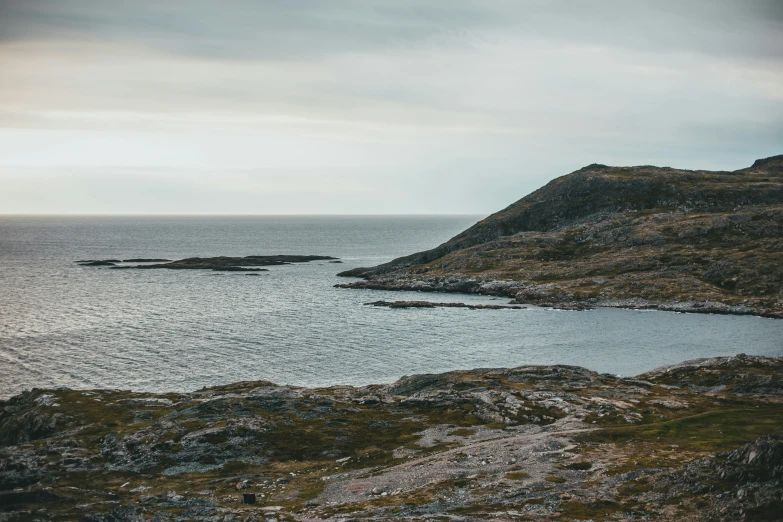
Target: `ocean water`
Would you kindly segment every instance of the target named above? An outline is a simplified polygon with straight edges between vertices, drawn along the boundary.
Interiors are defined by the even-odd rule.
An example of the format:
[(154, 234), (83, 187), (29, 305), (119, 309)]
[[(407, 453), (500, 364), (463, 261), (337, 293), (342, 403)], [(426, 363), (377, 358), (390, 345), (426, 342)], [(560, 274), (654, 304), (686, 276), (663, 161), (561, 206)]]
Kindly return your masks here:
[[(558, 363), (583, 366), (602, 372), (630, 375), (693, 358), (739, 353), (783, 356), (783, 321), (762, 318), (606, 309), (575, 313), (537, 308), (518, 310), (422, 309), (393, 310), (363, 305), (368, 301), (406, 299), (505, 303), (505, 299), (476, 296), (336, 289), (338, 271), (372, 265), (437, 245), (479, 220), (480, 216), (175, 216), (110, 217), (0, 216), (0, 398), (34, 387), (115, 388), (153, 391), (184, 391), (243, 380), (269, 380), (277, 383), (312, 386), (390, 382), (404, 375), (460, 369)], [(316, 254), (340, 257), (342, 264), (320, 262), (274, 267), (256, 278), (234, 273), (163, 270), (115, 270), (75, 265), (74, 260), (143, 257), (237, 256), (273, 254)]]

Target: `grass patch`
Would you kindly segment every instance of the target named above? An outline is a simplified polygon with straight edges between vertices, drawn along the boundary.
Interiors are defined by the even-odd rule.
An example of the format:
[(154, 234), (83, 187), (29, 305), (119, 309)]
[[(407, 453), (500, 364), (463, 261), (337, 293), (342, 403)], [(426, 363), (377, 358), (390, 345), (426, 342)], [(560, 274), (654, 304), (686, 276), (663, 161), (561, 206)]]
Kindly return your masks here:
[(554, 476), (548, 476), (544, 479), (548, 482), (552, 483), (561, 484), (567, 482), (567, 479), (552, 475)]
[(749, 520), (762, 522), (768, 522), (779, 521), (782, 513), (783, 513), (783, 501), (778, 500), (764, 506), (754, 507), (747, 510), (745, 514), (746, 519)]
[(579, 462), (573, 463), (563, 466), (564, 469), (585, 471), (592, 468), (592, 462)]
[(707, 412), (691, 416), (651, 424), (623, 427), (614, 427), (584, 434), (577, 437), (581, 442), (614, 443), (648, 442), (663, 446), (677, 445), (681, 451), (712, 452), (720, 452), (730, 450), (754, 440), (760, 436), (773, 432), (783, 424), (783, 405), (778, 404), (761, 407)]
[(475, 430), (474, 429), (466, 428), (459, 428), (453, 430), (449, 432), (449, 435), (454, 436), (465, 437), (470, 436), (475, 434)]
[(530, 477), (530, 473), (524, 472), (518, 471), (520, 472), (510, 472), (505, 474), (505, 478), (507, 479), (514, 480), (522, 480), (526, 479)]
[(633, 510), (633, 505), (624, 505), (616, 502), (603, 500), (601, 501), (584, 503), (572, 500), (573, 501), (564, 502), (560, 504), (560, 508), (563, 520), (585, 520), (589, 519), (600, 520), (606, 520), (609, 515)]

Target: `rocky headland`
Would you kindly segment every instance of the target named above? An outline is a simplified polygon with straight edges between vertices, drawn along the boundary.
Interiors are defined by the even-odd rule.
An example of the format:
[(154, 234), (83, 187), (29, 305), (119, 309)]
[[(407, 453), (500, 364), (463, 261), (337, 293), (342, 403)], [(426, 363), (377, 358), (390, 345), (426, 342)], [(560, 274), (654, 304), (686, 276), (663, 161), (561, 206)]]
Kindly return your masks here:
[(557, 179), (433, 249), (397, 259), (374, 268), (359, 268), (342, 272), (341, 276), (363, 278), (340, 287), (472, 293), (507, 296), (515, 302), (577, 309), (604, 306), (783, 317), (783, 155), (756, 161), (751, 167), (731, 172), (693, 171), (649, 166), (615, 167), (593, 164)]
[[(535, 366), (506, 369), (483, 369), (406, 377), (387, 385), (309, 389), (262, 382), (244, 382), (187, 393), (155, 394), (116, 390), (32, 390), (0, 403), (0, 520), (167, 521), (303, 521), (414, 520), (418, 521), (613, 520), (779, 520), (783, 499), (783, 359), (740, 355), (687, 362), (627, 379), (572, 366)], [(244, 504), (245, 494), (254, 495), (255, 504)]]

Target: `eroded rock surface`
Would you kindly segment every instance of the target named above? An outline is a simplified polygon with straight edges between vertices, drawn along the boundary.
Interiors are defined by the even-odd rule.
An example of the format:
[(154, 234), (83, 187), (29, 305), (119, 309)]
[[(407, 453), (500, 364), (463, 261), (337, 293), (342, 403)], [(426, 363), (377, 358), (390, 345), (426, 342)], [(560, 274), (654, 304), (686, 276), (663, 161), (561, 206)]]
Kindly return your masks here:
[[(741, 356), (691, 361), (628, 379), (571, 366), (541, 366), (463, 371), (406, 377), (387, 385), (311, 389), (246, 381), (189, 393), (150, 394), (115, 390), (34, 390), (0, 403), (0, 520), (85, 520), (89, 521), (216, 520), (553, 520), (763, 520), (780, 510), (782, 495), (783, 358)], [(245, 493), (255, 493), (257, 504), (241, 504)]]

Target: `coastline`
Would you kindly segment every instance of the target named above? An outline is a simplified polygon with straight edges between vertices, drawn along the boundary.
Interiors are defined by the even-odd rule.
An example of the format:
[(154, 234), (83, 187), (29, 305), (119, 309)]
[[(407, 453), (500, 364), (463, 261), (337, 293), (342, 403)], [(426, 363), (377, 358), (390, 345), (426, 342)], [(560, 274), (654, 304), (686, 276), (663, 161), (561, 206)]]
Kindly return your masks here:
[(405, 278), (385, 279), (381, 278), (359, 280), (346, 283), (335, 284), (335, 288), (398, 291), (408, 291), (493, 296), (511, 298), (510, 305), (533, 305), (542, 307), (576, 311), (590, 310), (599, 307), (617, 308), (637, 310), (654, 310), (685, 313), (706, 313), (728, 315), (750, 315), (766, 318), (783, 319), (783, 311), (752, 307), (745, 305), (733, 305), (711, 300), (667, 301), (657, 301), (639, 297), (619, 298), (557, 299), (543, 294), (538, 297), (520, 282), (496, 280), (480, 281), (474, 278), (463, 278), (450, 277), (446, 278), (417, 279)]

